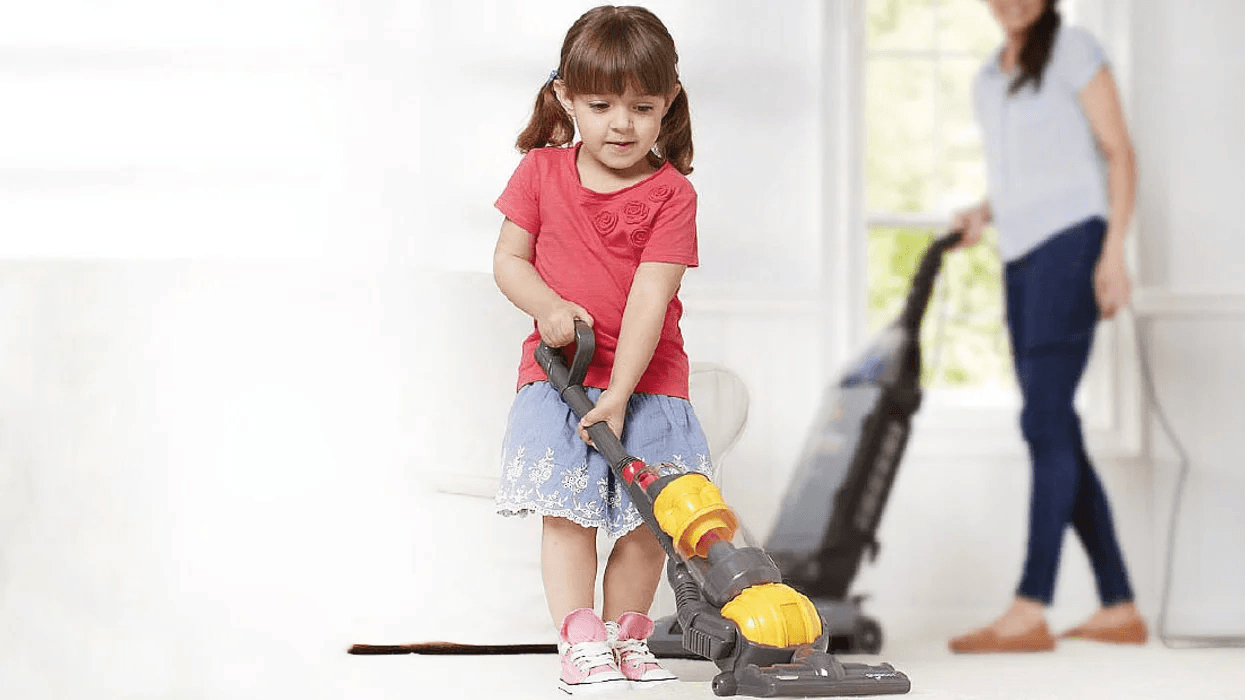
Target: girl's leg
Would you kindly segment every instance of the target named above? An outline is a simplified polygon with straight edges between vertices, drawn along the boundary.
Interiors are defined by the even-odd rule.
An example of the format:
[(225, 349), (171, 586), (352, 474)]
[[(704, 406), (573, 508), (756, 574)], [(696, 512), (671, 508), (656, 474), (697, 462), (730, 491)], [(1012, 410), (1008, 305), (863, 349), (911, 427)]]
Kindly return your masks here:
[[(627, 532), (616, 538), (602, 577), (603, 599), (602, 619), (614, 622), (627, 611), (648, 615), (664, 572), (666, 553), (647, 524), (643, 522), (621, 483), (611, 477), (608, 488), (611, 493), (605, 494), (607, 530), (612, 533)], [(711, 471), (708, 444), (692, 406), (687, 400), (668, 396), (638, 393), (631, 396), (622, 442), (627, 453), (656, 466), (667, 460), (684, 470), (706, 473)]]
[(616, 540), (608, 560), (603, 579), (603, 620), (615, 620), (626, 611), (647, 614), (652, 605), (657, 588), (660, 582), (666, 556), (665, 551), (647, 526), (642, 525)]
[(596, 545), (597, 532), (595, 528), (585, 528), (566, 518), (543, 516), (541, 561), (542, 576), (548, 604), (555, 626), (560, 628), (565, 617), (571, 612), (580, 608), (594, 608), (595, 579), (597, 566)]

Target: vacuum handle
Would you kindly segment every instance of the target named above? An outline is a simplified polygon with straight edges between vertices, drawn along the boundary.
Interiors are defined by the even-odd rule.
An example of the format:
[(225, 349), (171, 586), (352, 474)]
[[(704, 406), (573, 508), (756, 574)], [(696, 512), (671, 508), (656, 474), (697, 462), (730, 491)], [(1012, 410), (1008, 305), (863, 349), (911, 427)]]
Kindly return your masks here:
[[(595, 405), (587, 395), (582, 384), (595, 350), (595, 336), (590, 326), (584, 321), (575, 319), (576, 345), (575, 352), (569, 369), (563, 351), (540, 342), (535, 351), (535, 359), (544, 370), (552, 386), (557, 389), (563, 399), (580, 418), (587, 414)], [(619, 464), (632, 459), (626, 452), (619, 439), (606, 422), (602, 421), (588, 426), (587, 432), (597, 450), (613, 464)]]
[(963, 237), (963, 230), (952, 230), (934, 241), (933, 246), (939, 248), (940, 252), (944, 252), (960, 242)]
[(960, 242), (963, 235), (962, 230), (954, 230), (936, 239), (925, 252), (914, 279), (900, 323), (904, 327), (910, 330), (915, 337), (918, 331), (933, 289), (933, 285), (941, 266), (943, 254)]
[(535, 359), (545, 372), (552, 384), (561, 392), (571, 386), (582, 385), (595, 351), (595, 336), (590, 326), (580, 319), (574, 319), (575, 335), (575, 352), (569, 369), (567, 366), (564, 352), (559, 348), (552, 348), (541, 340), (535, 351)]

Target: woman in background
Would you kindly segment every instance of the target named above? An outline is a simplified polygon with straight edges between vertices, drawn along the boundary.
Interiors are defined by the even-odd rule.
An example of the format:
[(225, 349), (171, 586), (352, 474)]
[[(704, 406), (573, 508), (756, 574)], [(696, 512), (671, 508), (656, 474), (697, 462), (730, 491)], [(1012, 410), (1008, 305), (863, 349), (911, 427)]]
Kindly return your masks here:
[(1063, 26), (1053, 0), (986, 0), (1007, 38), (980, 70), (974, 88), (975, 112), (983, 133), (990, 193), (982, 204), (957, 214), (954, 225), (965, 233), (962, 247), (975, 245), (989, 223), (998, 229), (1000, 258), (1004, 261), (1007, 318), (1016, 372), (1023, 399), (1021, 427), (1030, 452), (1033, 473), (1027, 556), (1012, 606), (989, 625), (949, 641), (950, 650), (959, 653), (1052, 650), (1056, 642), (1045, 622), (1044, 608), (1051, 604), (1065, 527), (1070, 524), (1084, 546), (1092, 566), (1102, 607), (1081, 625), (1061, 636), (1120, 643), (1145, 643), (1148, 630), (1136, 606), (1105, 493), (1086, 452), (1073, 398), (1087, 362), (1098, 318), (1110, 318), (1130, 300), (1131, 284), (1124, 259), (1124, 240), (1132, 215), (1135, 187), (1134, 157), (1115, 84), (1100, 44), (1082, 28)]

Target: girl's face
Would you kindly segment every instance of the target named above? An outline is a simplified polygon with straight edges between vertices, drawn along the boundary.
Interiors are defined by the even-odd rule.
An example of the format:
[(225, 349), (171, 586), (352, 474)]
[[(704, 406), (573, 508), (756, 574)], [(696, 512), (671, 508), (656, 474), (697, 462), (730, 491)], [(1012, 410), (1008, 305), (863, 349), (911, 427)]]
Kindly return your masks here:
[(575, 120), (583, 145), (580, 153), (585, 153), (595, 162), (617, 176), (626, 178), (648, 174), (649, 167), (646, 157), (655, 144), (660, 133), (661, 121), (677, 92), (667, 96), (638, 94), (630, 86), (624, 94), (591, 94), (567, 96), (564, 87), (556, 84), (559, 100)]
[(1042, 13), (1048, 0), (986, 0), (996, 20), (1004, 31), (1011, 36), (1022, 35), (1037, 19)]

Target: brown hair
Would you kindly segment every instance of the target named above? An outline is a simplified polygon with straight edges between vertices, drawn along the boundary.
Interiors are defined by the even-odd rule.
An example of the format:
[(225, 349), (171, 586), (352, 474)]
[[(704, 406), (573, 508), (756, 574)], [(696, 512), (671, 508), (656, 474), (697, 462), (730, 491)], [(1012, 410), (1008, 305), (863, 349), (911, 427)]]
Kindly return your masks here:
[(1043, 12), (1026, 31), (1024, 43), (1021, 49), (1018, 62), (1020, 71), (1009, 86), (1008, 95), (1014, 95), (1028, 82), (1033, 81), (1035, 90), (1040, 90), (1044, 71), (1049, 62), (1056, 34), (1062, 20), (1055, 6), (1058, 0), (1046, 0)]
[[(667, 95), (680, 86), (677, 69), (678, 55), (672, 38), (663, 23), (650, 11), (641, 7), (601, 6), (588, 11), (571, 26), (564, 40), (556, 77), (563, 80), (569, 94), (623, 94), (628, 86), (645, 95)], [(654, 151), (647, 155), (652, 167), (659, 167), (666, 161), (686, 176), (692, 172), (693, 149), (689, 107), (686, 90), (680, 89), (663, 118)], [(574, 124), (557, 99), (552, 79), (538, 91), (533, 113), (527, 126), (517, 140), (518, 151), (525, 153), (535, 148), (566, 145), (574, 137)]]

